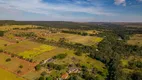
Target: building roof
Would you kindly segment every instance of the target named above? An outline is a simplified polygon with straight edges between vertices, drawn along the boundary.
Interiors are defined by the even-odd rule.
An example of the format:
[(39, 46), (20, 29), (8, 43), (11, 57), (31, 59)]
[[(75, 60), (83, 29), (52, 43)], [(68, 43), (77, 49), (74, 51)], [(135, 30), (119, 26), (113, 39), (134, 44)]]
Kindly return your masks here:
[(63, 79), (67, 79), (69, 75), (67, 74), (69, 73), (64, 73), (66, 74), (62, 74), (61, 78)]

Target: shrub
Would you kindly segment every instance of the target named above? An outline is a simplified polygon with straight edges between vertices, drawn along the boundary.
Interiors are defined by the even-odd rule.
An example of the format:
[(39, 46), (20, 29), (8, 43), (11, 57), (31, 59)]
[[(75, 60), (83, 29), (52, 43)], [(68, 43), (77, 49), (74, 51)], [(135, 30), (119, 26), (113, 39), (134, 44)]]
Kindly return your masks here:
[(35, 70), (38, 71), (41, 69), (41, 64), (40, 66), (39, 64), (35, 66)]
[(19, 68), (23, 68), (23, 65), (20, 65)]
[(53, 57), (53, 59), (63, 59), (68, 55), (66, 54), (58, 54), (58, 55)]
[(74, 54), (78, 56), (81, 56), (82, 54), (82, 52), (78, 50), (78, 52), (77, 50)]
[(42, 76), (38, 79), (40, 80), (44, 80), (44, 77)]
[(11, 58), (7, 58), (6, 61), (7, 62), (11, 61)]
[(44, 70), (41, 74), (41, 76), (43, 76), (47, 75), (47, 74)]

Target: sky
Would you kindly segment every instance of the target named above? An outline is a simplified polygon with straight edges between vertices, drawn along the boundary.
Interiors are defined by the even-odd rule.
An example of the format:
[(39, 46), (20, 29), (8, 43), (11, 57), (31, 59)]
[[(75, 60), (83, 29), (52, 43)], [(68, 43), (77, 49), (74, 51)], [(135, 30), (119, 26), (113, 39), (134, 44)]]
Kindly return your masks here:
[(142, 0), (0, 0), (0, 20), (7, 20), (34, 21), (68, 21), (87, 22), (142, 22)]

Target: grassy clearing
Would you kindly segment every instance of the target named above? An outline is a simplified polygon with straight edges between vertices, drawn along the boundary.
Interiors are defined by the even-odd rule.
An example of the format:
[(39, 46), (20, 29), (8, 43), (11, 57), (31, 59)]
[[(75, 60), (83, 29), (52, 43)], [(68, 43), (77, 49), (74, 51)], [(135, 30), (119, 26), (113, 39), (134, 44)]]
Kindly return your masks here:
[[(28, 71), (33, 69), (35, 65), (34, 64), (20, 59), (15, 57), (10, 57), (12, 56), (2, 53), (0, 53), (0, 66), (4, 67), (6, 70), (7, 68), (7, 70), (19, 75), (22, 75), (28, 72)], [(8, 59), (9, 58), (12, 60), (8, 62), (6, 62), (6, 59)], [(20, 65), (24, 66), (22, 67), (24, 68), (19, 68)], [(17, 73), (18, 70), (22, 71), (19, 73)]]
[(41, 44), (35, 42), (29, 41), (25, 40), (27, 41), (22, 41), (22, 42), (10, 45), (5, 47), (5, 51), (16, 54), (29, 50), (33, 49), (34, 48), (39, 47)]
[(129, 39), (127, 43), (131, 45), (135, 45), (142, 46), (142, 34), (135, 34), (137, 35), (133, 35), (130, 39), (130, 41)]
[(13, 74), (0, 68), (0, 79), (3, 80), (25, 80), (21, 78), (20, 78)]
[(88, 30), (84, 32), (87, 32), (89, 34), (96, 34), (100, 33), (100, 31), (94, 30)]
[(36, 56), (42, 53), (53, 50), (55, 47), (47, 45), (41, 45), (41, 46), (37, 48), (33, 48), (32, 50), (25, 51), (18, 54), (19, 56), (23, 56), (21, 57), (28, 59), (26, 58), (31, 59), (32, 59)]
[(84, 36), (72, 34), (62, 33), (55, 33), (57, 34), (52, 33), (54, 34), (49, 34), (46, 38), (50, 40), (53, 40), (57, 41), (61, 38), (65, 38), (67, 41), (71, 42), (80, 43), (85, 45), (89, 45), (96, 44), (103, 40), (103, 38), (91, 36)]

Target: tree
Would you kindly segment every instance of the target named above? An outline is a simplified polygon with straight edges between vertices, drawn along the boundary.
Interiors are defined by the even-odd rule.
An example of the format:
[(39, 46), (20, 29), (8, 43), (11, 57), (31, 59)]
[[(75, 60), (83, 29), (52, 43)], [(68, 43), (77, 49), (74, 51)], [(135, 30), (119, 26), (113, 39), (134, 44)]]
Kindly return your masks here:
[(23, 65), (20, 65), (19, 68), (23, 68)]
[(50, 77), (46, 77), (46, 80), (53, 80), (53, 78), (49, 76)]
[(35, 70), (38, 71), (41, 69), (41, 65), (39, 64), (35, 66)]
[(43, 76), (47, 75), (47, 74), (44, 70), (41, 74), (41, 76)]
[(6, 61), (7, 62), (11, 61), (11, 58), (7, 58)]
[(44, 77), (42, 76), (38, 79), (40, 80), (44, 80)]

